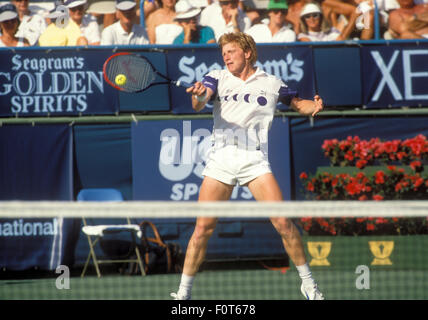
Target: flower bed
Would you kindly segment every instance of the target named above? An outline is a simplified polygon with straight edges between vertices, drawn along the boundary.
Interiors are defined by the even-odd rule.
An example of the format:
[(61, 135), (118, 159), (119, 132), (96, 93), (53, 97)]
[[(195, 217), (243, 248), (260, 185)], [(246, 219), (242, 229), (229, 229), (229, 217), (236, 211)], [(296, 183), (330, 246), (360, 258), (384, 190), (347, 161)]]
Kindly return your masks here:
[[(345, 140), (340, 141), (336, 139), (324, 141), (322, 148), (326, 157), (330, 159), (331, 167), (323, 168), (311, 177), (305, 172), (300, 173), (300, 178), (305, 188), (308, 199), (323, 200), (417, 200), (428, 199), (428, 174), (424, 170), (424, 165), (428, 159), (428, 141), (425, 136), (419, 135), (413, 139), (388, 141), (384, 142), (377, 138), (368, 141), (361, 140), (357, 137), (349, 137)], [(331, 234), (355, 235), (370, 234), (424, 234), (428, 233), (427, 219), (392, 218), (324, 219), (303, 218), (301, 222), (303, 229), (312, 235)], [(382, 165), (374, 168), (368, 165)], [(339, 174), (337, 166), (342, 167)]]

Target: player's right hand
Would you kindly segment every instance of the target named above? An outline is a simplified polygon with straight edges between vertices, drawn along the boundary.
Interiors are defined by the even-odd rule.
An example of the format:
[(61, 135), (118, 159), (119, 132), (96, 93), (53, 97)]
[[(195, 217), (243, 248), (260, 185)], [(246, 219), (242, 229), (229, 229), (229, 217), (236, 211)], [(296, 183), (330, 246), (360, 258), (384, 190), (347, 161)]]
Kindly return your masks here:
[(200, 82), (195, 82), (192, 87), (191, 87), (187, 89), (186, 88), (186, 92), (191, 94), (193, 95), (200, 96), (204, 96), (206, 92), (206, 87)]

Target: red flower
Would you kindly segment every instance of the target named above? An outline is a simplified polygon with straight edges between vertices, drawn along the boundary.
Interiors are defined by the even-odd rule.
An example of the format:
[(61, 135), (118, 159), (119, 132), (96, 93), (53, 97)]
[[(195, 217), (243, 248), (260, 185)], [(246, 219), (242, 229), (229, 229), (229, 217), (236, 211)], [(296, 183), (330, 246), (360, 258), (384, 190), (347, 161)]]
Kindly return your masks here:
[(303, 171), (300, 175), (300, 179), (302, 179), (303, 180), (308, 178), (308, 175), (304, 172)]
[(362, 169), (367, 165), (368, 161), (364, 160), (359, 160), (356, 162), (356, 166), (360, 169)]
[(384, 218), (377, 218), (375, 221), (376, 224), (384, 224), (388, 222), (388, 220)]
[(395, 187), (395, 191), (398, 192), (403, 188), (403, 186), (400, 182), (396, 184)]
[(349, 195), (353, 195), (360, 194), (364, 187), (362, 184), (356, 182), (352, 182), (347, 185), (346, 186), (345, 188)]
[(313, 192), (314, 190), (314, 186), (310, 181), (307, 186), (307, 190)]
[(384, 180), (385, 174), (383, 171), (377, 171), (375, 175), (375, 183), (378, 184), (384, 184), (385, 182), (385, 178)]
[(370, 223), (366, 225), (366, 227), (368, 231), (372, 231), (375, 230), (375, 225)]
[(376, 194), (378, 195), (373, 195), (373, 200), (379, 201), (384, 199), (384, 197), (380, 195)]
[(417, 171), (422, 165), (420, 161), (414, 161), (410, 163), (410, 167), (415, 171)]

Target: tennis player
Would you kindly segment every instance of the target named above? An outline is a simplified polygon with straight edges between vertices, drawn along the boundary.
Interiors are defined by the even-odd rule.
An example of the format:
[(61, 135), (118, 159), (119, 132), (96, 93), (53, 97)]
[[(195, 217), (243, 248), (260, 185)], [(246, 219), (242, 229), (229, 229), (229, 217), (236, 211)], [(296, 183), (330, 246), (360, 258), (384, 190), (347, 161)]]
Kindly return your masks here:
[[(215, 98), (213, 113), (214, 120), (213, 145), (209, 153), (206, 166), (203, 172), (204, 177), (199, 194), (199, 201), (220, 201), (229, 200), (236, 183), (247, 186), (257, 201), (283, 201), (282, 193), (270, 167), (267, 151), (267, 132), (273, 119), (275, 109), (278, 101), (290, 106), (301, 114), (314, 116), (323, 109), (323, 101), (317, 94), (312, 101), (299, 98), (297, 92), (289, 87), (281, 80), (253, 66), (257, 59), (256, 45), (252, 37), (242, 32), (224, 34), (219, 40), (219, 43), (226, 69), (212, 71), (205, 75), (201, 82), (197, 82), (186, 91), (192, 95), (192, 106), (195, 111), (200, 111), (211, 98)], [(170, 294), (174, 299), (182, 300), (191, 299), (191, 291), (195, 276), (205, 257), (208, 241), (216, 226), (217, 217), (198, 217), (195, 228), (187, 248), (181, 280), (178, 292)], [(313, 278), (306, 259), (300, 235), (292, 221), (286, 218), (277, 217), (269, 219), (280, 235), (287, 254), (296, 266), (302, 280), (301, 291), (305, 298), (312, 300), (320, 300), (324, 298)]]

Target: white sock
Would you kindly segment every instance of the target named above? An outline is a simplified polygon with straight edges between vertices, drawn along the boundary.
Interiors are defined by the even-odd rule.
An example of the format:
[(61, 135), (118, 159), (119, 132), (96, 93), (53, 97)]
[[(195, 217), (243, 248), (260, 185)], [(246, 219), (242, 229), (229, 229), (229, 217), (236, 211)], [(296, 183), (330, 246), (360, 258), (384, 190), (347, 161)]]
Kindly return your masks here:
[(306, 264), (300, 266), (296, 266), (298, 272), (300, 277), (301, 278), (304, 285), (304, 286), (315, 285), (315, 282), (313, 278), (312, 279), (312, 274), (309, 267), (307, 263), (304, 263)]
[(192, 276), (189, 276), (183, 273), (181, 278), (180, 287), (179, 285), (178, 295), (181, 296), (186, 297), (190, 297), (191, 295), (191, 291), (193, 284), (194, 278), (196, 277)]

